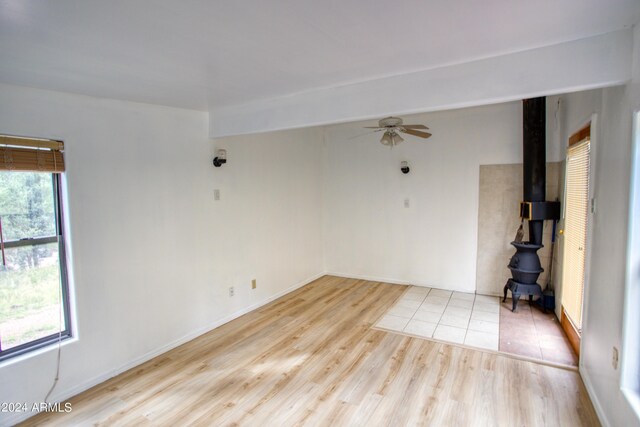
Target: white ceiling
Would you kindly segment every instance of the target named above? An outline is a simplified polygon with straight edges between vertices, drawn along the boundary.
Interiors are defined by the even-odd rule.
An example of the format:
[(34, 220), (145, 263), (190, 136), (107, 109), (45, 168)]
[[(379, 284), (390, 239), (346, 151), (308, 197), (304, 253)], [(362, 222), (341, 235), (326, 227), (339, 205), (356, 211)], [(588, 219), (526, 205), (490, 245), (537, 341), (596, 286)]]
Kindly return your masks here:
[(361, 0), (132, 0), (0, 0), (0, 82), (97, 96), (158, 104), (204, 111), (302, 92), (406, 73), (559, 43), (630, 27), (640, 19), (640, 1), (636, 0), (407, 0), (403, 1)]

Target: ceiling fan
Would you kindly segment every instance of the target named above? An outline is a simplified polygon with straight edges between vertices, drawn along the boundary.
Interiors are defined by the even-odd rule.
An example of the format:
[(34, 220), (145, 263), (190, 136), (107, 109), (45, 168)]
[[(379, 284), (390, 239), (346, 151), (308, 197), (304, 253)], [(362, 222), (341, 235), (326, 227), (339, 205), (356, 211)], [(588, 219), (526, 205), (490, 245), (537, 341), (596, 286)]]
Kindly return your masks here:
[(402, 119), (397, 117), (389, 117), (379, 120), (379, 126), (364, 127), (371, 129), (378, 129), (375, 131), (385, 131), (380, 141), (384, 145), (393, 147), (405, 140), (398, 134), (400, 132), (426, 139), (432, 136), (431, 133), (418, 130), (419, 129), (430, 129), (426, 126), (421, 124), (405, 125)]

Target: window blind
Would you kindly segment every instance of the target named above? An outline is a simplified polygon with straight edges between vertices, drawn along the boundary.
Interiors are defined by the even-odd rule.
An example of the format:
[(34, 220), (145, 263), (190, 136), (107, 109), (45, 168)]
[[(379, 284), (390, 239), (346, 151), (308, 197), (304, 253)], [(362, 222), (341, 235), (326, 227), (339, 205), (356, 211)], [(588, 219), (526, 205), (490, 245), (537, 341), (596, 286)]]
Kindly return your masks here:
[(9, 171), (22, 171), (43, 172), (60, 173), (65, 171), (65, 166), (63, 153), (64, 147), (63, 142), (50, 140), (0, 135), (0, 170)]
[(586, 237), (587, 230), (589, 185), (590, 151), (590, 140), (589, 137), (570, 146), (567, 151), (566, 180), (564, 241), (562, 304), (568, 317), (579, 331), (582, 325), (582, 310), (584, 291)]

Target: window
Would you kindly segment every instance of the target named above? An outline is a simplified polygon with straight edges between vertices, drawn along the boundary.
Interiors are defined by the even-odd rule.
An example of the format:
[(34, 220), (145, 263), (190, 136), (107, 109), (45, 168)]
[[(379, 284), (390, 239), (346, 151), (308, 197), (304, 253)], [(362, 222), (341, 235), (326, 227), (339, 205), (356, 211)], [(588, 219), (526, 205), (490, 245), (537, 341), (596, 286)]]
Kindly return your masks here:
[(51, 172), (63, 170), (64, 166), (61, 152), (35, 144), (24, 146), (29, 140), (0, 137), (0, 168), (0, 361), (55, 342), (71, 335), (69, 297), (67, 279), (60, 188), (60, 173)]
[(637, 308), (640, 301), (640, 158), (640, 112), (635, 112), (633, 126), (633, 150), (631, 175), (628, 243), (624, 325), (624, 333), (621, 384), (622, 390), (628, 401), (640, 420), (640, 313)]

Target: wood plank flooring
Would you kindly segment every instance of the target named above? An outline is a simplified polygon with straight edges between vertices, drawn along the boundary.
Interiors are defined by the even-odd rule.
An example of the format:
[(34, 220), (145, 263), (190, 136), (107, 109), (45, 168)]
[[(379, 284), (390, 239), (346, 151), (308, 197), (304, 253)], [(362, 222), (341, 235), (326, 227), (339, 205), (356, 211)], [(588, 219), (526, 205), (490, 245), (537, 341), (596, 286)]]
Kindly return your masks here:
[(216, 425), (300, 426), (305, 425), (357, 426), (416, 425), (441, 426), (586, 426), (600, 425), (578, 373), (493, 354), (371, 329), (371, 325), (405, 292), (403, 286), (326, 276), (288, 295), (70, 399), (74, 411), (67, 414), (41, 414), (26, 421), (23, 425)]

